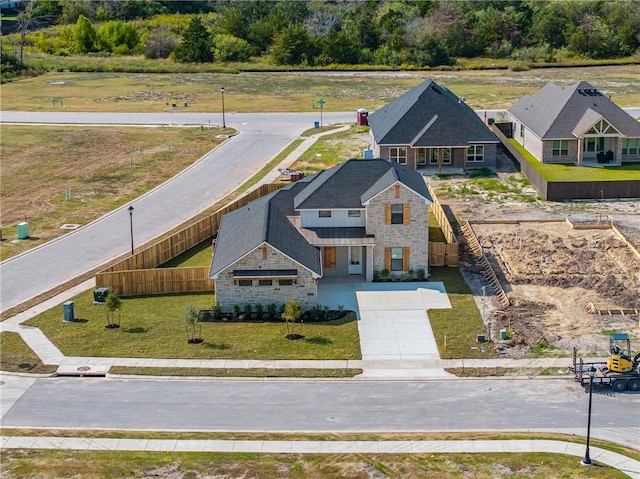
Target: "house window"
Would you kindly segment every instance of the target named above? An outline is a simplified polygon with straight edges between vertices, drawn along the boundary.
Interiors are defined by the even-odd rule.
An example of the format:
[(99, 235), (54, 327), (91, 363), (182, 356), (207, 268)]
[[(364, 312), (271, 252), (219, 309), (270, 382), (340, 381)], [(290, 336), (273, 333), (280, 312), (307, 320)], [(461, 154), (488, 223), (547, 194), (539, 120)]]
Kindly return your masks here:
[(348, 217), (361, 217), (361, 211), (359, 210), (348, 210)]
[(424, 148), (419, 148), (421, 149), (416, 149), (416, 159), (417, 165), (426, 165), (427, 159), (427, 152), (428, 150)]
[(523, 140), (524, 139), (525, 133), (525, 128), (523, 124), (520, 124), (520, 136)]
[(391, 248), (391, 266), (390, 271), (403, 271), (403, 248)]
[(442, 151), (442, 163), (445, 164), (451, 164), (451, 149), (449, 148), (443, 148)]
[(250, 279), (241, 279), (238, 281), (238, 285), (241, 286), (245, 287), (247, 286), (251, 286), (253, 285), (253, 281)]
[(331, 211), (329, 210), (320, 210), (318, 214), (319, 217), (322, 218), (331, 218)]
[(272, 280), (270, 279), (260, 279), (259, 282), (259, 286), (272, 286)]
[(588, 152), (594, 152), (596, 148), (596, 139), (594, 138), (585, 138), (583, 145), (583, 151)]
[(568, 140), (553, 140), (553, 146), (552, 155), (555, 156), (564, 156), (568, 155)]
[(279, 285), (282, 286), (292, 286), (293, 284), (293, 280), (291, 279), (280, 279), (279, 281)]
[(472, 145), (467, 148), (467, 162), (483, 162), (484, 158), (484, 145)]
[(406, 147), (391, 147), (389, 151), (389, 159), (403, 165), (407, 164), (407, 151)]
[(623, 139), (622, 142), (622, 154), (637, 154), (639, 150), (639, 146), (640, 140), (636, 138), (637, 139)]
[(428, 149), (429, 164), (436, 165), (438, 164), (438, 157), (437, 150), (435, 149)]
[(403, 204), (392, 204), (391, 207), (391, 224), (403, 224), (404, 215), (403, 214)]

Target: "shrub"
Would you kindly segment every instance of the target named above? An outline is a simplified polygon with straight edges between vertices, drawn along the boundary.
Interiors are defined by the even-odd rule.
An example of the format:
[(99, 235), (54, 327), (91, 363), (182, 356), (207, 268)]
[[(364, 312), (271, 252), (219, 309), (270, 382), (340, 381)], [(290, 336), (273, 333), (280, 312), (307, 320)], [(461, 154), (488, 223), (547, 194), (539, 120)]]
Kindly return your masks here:
[(277, 318), (277, 305), (274, 303), (270, 303), (267, 307), (267, 309), (269, 317), (274, 319)]
[(239, 305), (235, 304), (237, 305), (233, 305), (232, 310), (233, 317), (236, 319), (238, 319), (240, 315), (240, 309)]
[(212, 307), (211, 309), (211, 313), (214, 319), (218, 320), (222, 318), (223, 314), (222, 308), (220, 304), (216, 302)]
[(252, 308), (251, 304), (247, 303), (244, 308), (244, 319), (247, 320), (251, 320), (252, 316)]

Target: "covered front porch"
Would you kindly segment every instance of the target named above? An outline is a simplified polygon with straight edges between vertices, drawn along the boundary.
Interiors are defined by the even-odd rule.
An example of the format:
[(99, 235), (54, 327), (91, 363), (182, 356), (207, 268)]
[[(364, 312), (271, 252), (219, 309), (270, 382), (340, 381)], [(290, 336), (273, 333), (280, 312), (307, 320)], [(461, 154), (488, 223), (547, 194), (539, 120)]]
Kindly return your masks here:
[(321, 247), (323, 262), (323, 275), (318, 282), (355, 281), (373, 281), (373, 245), (349, 245), (347, 246), (325, 246)]

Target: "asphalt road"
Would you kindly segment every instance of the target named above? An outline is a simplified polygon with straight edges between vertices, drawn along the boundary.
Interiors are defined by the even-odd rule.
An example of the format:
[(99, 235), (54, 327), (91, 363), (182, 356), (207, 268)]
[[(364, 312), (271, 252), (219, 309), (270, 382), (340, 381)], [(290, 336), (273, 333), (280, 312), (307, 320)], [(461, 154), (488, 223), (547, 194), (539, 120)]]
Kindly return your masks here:
[[(183, 380), (173, 381), (151, 380), (125, 380), (97, 378), (47, 378), (34, 381), (2, 418), (2, 424), (7, 427), (116, 429), (190, 431), (402, 432), (460, 430), (563, 430), (584, 436), (586, 427), (587, 395), (578, 384), (568, 379), (519, 379), (455, 380), (414, 382), (285, 380), (277, 381), (249, 380)], [(608, 390), (594, 393), (592, 428), (616, 432), (630, 442), (640, 440), (640, 394), (614, 394)]]
[[(213, 204), (238, 186), (274, 157), (304, 130), (311, 128), (318, 119), (318, 114), (229, 114), (226, 120), (227, 126), (236, 128), (240, 133), (177, 176), (131, 203), (134, 207), (133, 217), (134, 243), (139, 245), (182, 223)], [(130, 250), (130, 219), (126, 204), (84, 227), (39, 247), (7, 260), (0, 265), (0, 309), (4, 311), (56, 287)], [(51, 113), (2, 112), (2, 122), (124, 124), (205, 124), (217, 120), (211, 114)], [(355, 113), (337, 113), (323, 115), (323, 124), (354, 121)]]

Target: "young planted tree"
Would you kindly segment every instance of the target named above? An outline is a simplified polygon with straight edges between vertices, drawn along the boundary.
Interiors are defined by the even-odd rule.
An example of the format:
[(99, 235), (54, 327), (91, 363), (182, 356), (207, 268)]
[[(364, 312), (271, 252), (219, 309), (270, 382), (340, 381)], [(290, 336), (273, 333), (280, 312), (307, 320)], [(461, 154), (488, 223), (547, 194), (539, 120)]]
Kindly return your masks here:
[[(120, 317), (122, 304), (120, 298), (116, 294), (111, 291), (109, 291), (105, 299), (107, 323), (106, 329), (107, 328), (111, 329), (120, 327)], [(118, 320), (116, 323), (115, 319), (116, 311), (118, 314)]]
[[(200, 336), (201, 336), (201, 327), (198, 320), (198, 310), (193, 306), (191, 305), (187, 307), (184, 318), (185, 327), (187, 332), (188, 342), (190, 344), (198, 344), (204, 341), (203, 340)], [(196, 330), (199, 325), (199, 328), (196, 334)]]
[(301, 315), (301, 306), (299, 302), (295, 300), (290, 300), (285, 303), (284, 308), (282, 315), (282, 319), (286, 322), (288, 334), (287, 333), (286, 338), (291, 340), (304, 338), (304, 336), (295, 332), (295, 323), (300, 319)]

